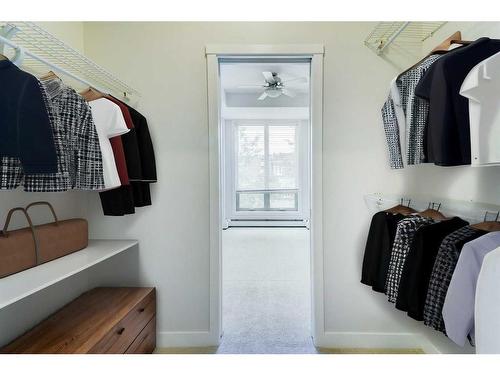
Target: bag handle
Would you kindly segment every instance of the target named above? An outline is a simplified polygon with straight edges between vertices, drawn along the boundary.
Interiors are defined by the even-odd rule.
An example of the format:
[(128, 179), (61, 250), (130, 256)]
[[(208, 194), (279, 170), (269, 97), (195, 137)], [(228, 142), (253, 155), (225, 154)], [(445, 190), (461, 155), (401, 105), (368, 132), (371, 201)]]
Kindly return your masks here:
[(58, 225), (58, 220), (57, 216), (53, 207), (49, 202), (45, 201), (39, 201), (28, 204), (25, 209), (27, 213), (29, 209), (29, 208), (33, 206), (40, 205), (46, 205), (49, 207), (54, 219), (54, 224), (57, 225)]
[(13, 213), (17, 211), (21, 211), (24, 215), (25, 216), (30, 227), (34, 243), (36, 263), (38, 266), (39, 262), (39, 257), (38, 242), (36, 236), (34, 227), (31, 219), (26, 209), (21, 207), (15, 207), (17, 208), (12, 208), (8, 213), (6, 219), (4, 227), (0, 233), (0, 235), (7, 238), (9, 233), (8, 232), (8, 227), (10, 223)]

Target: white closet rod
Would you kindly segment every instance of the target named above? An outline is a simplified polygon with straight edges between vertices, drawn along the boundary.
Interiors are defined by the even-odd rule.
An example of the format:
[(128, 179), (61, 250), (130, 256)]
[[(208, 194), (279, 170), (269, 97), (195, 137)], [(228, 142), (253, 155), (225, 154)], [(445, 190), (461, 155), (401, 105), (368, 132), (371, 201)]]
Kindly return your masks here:
[(95, 85), (84, 79), (70, 72), (65, 69), (60, 67), (37, 55), (26, 50), (22, 47), (18, 45), (14, 42), (0, 35), (0, 45), (3, 44), (8, 45), (16, 51), (16, 57), (20, 55), (20, 56), (25, 55), (46, 65), (57, 72), (66, 75), (79, 82), (85, 85), (93, 88), (105, 94), (111, 94), (105, 89)]

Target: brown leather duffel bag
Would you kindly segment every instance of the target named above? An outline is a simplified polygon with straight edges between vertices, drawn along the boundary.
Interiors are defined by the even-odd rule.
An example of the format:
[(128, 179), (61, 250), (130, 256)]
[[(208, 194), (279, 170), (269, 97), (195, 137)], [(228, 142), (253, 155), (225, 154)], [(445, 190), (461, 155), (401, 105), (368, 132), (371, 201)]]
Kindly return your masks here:
[[(20, 207), (9, 210), (4, 227), (0, 234), (0, 278), (19, 272), (37, 265), (37, 244), (33, 225), (31, 220), (25, 209)], [(28, 221), (29, 227), (10, 231), (7, 230), (13, 213), (17, 211), (22, 212)]]
[(59, 221), (52, 205), (49, 202), (41, 201), (29, 204), (26, 208), (26, 213), (32, 207), (38, 205), (44, 205), (48, 206), (54, 218), (54, 222), (40, 225), (34, 226), (38, 248), (38, 265), (80, 250), (88, 246), (88, 222), (84, 219), (71, 219)]
[[(59, 221), (55, 212), (51, 204), (47, 202), (35, 202), (28, 205), (26, 209), (19, 207), (11, 209), (8, 213), (3, 231), (0, 234), (0, 278), (10, 275), (69, 254), (82, 249), (88, 246), (88, 224), (86, 220), (82, 219), (72, 219)], [(40, 225), (34, 226), (28, 212), (29, 209), (36, 205), (45, 205), (49, 207), (54, 218), (54, 222)], [(30, 227), (11, 231), (7, 231), (13, 212), (20, 211), (24, 213)]]

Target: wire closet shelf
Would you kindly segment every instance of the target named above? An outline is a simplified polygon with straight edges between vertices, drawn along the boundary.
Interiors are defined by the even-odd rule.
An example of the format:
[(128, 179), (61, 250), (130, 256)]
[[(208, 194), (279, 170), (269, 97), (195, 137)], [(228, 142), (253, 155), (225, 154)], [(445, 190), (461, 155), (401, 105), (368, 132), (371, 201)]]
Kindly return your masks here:
[(14, 62), (22, 61), (22, 66), (37, 72), (47, 71), (47, 67), (57, 73), (61, 73), (86, 86), (90, 86), (106, 93), (113, 93), (125, 96), (140, 96), (139, 92), (85, 56), (33, 22), (0, 22), (0, 53), (4, 53), (4, 46), (11, 47), (14, 51)]
[(412, 22), (406, 21), (404, 22), (380, 22), (367, 37), (364, 42), (366, 46), (379, 55), (380, 55), (392, 44), (396, 44), (400, 46), (419, 48), (425, 40), (434, 35), (434, 33), (442, 27), (447, 22)]

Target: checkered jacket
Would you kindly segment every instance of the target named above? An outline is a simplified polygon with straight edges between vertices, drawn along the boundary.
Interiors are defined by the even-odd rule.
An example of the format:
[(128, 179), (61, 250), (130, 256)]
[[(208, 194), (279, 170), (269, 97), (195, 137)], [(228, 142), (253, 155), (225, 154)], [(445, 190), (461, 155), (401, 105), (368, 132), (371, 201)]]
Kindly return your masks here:
[(396, 112), (395, 103), (391, 92), (389, 95), (382, 108), (382, 118), (386, 140), (388, 145), (389, 159), (389, 164), (392, 169), (400, 169), (404, 167), (402, 156), (399, 127)]
[(485, 234), (487, 232), (469, 226), (465, 226), (455, 231), (444, 238), (439, 248), (430, 279), (423, 313), (424, 317), (424, 324), (444, 333), (445, 333), (445, 327), (442, 315), (442, 311), (447, 291), (451, 281), (452, 276), (459, 258), (463, 245), (468, 242)]
[(410, 247), (416, 232), (420, 227), (434, 223), (434, 220), (416, 215), (402, 219), (398, 224), (391, 254), (386, 284), (386, 292), (389, 302), (395, 303), (397, 299), (400, 281), (406, 259), (410, 249)]
[[(430, 66), (443, 55), (437, 54), (433, 54), (425, 59), (418, 65), (405, 72), (396, 80), (397, 94), (393, 95), (390, 93), (382, 108), (382, 117), (387, 144), (388, 143), (390, 167), (395, 169), (404, 167), (401, 142), (400, 125), (404, 125), (405, 130), (404, 139), (404, 148), (406, 151), (405, 159), (408, 165), (425, 162), (426, 157), (424, 143), (425, 129), (427, 125), (427, 119), (429, 111), (429, 103), (425, 100), (415, 95), (415, 89), (420, 80), (425, 74)], [(396, 112), (396, 106), (402, 107), (405, 118), (405, 124), (399, 124)]]
[(433, 54), (425, 59), (415, 67), (402, 74), (398, 79), (396, 83), (400, 93), (401, 103), (406, 119), (406, 160), (409, 165), (424, 163), (426, 158), (424, 144), (425, 129), (427, 125), (427, 121), (429, 110), (429, 103), (425, 100), (415, 95), (415, 89), (420, 80), (425, 74), (432, 64), (439, 59), (442, 55), (438, 54)]
[(25, 191), (38, 192), (58, 192), (70, 189), (95, 190), (103, 190), (104, 184), (102, 158), (97, 132), (92, 118), (91, 111), (85, 100), (72, 89), (64, 84), (59, 79), (47, 80), (41, 84), (46, 102), (47, 112), (52, 125), (54, 141), (58, 163), (58, 172), (53, 174), (45, 174), (25, 175), (23, 180), (23, 172), (19, 160), (15, 158), (2, 158), (0, 188), (5, 189), (13, 189), (23, 183)]

